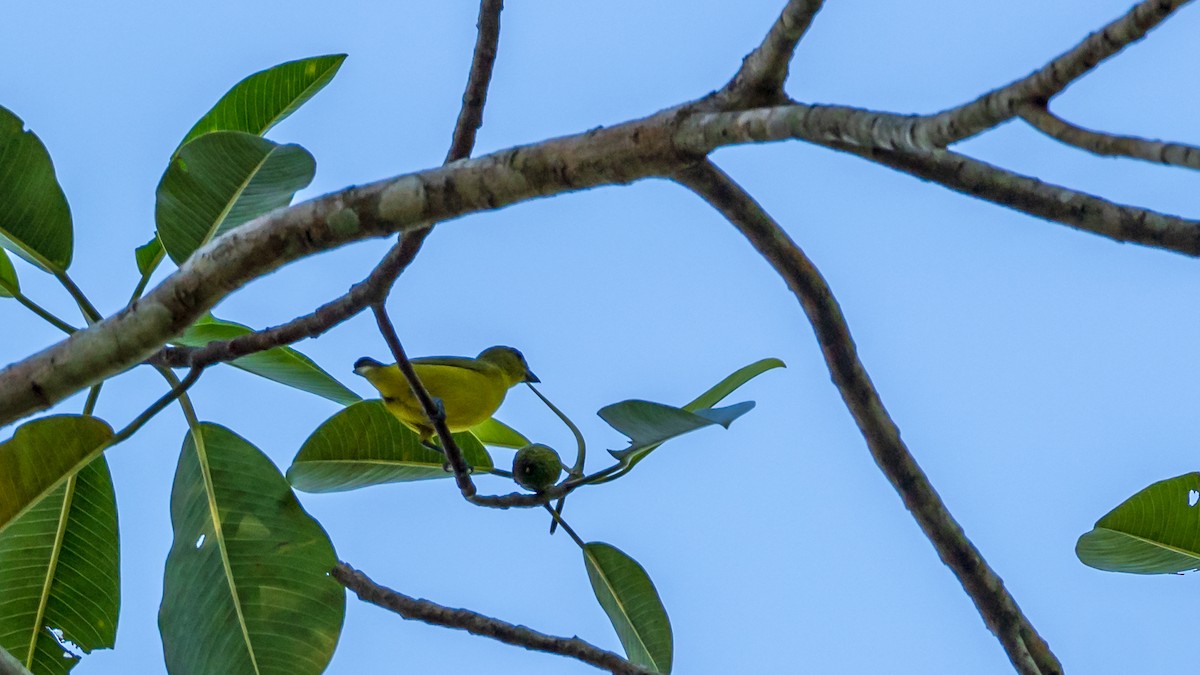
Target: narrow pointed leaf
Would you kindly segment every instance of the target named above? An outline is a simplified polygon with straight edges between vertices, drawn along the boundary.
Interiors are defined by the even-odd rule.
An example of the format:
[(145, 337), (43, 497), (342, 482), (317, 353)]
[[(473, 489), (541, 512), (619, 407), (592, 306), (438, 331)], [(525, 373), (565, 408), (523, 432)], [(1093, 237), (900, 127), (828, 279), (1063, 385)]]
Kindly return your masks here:
[(786, 368), (784, 362), (776, 358), (766, 358), (746, 366), (736, 371), (686, 405), (682, 406), (683, 410), (693, 411), (714, 406), (734, 391), (755, 377), (769, 370), (777, 368)]
[(1200, 473), (1193, 472), (1153, 484), (1129, 498), (1098, 521), (1093, 530), (1081, 536), (1076, 544), (1076, 554), (1083, 563), (1101, 570), (1139, 574), (1168, 574), (1200, 569)]
[(643, 567), (619, 549), (605, 543), (593, 542), (583, 546), (584, 560), (588, 576), (597, 599), (609, 618), (616, 631), (628, 658), (631, 662), (661, 673), (670, 673), (673, 659), (673, 637), (668, 616), (655, 587)]
[(167, 559), (159, 621), (167, 669), (170, 673), (220, 673), (224, 675), (279, 673), (302, 675), (321, 673), (333, 655), (345, 614), (345, 592), (327, 573), (337, 564), (337, 557), (325, 531), (302, 507), (272, 462), (249, 442), (223, 427), (205, 422), (184, 441), (172, 491), (171, 512), (174, 540)]
[(135, 257), (137, 268), (140, 274), (144, 276), (150, 274), (164, 253), (163, 246), (156, 233), (146, 244), (135, 248)]
[[(360, 397), (302, 353), (289, 347), (278, 347), (239, 358), (228, 363), (234, 366), (260, 376), (328, 399), (347, 406), (360, 401)], [(227, 340), (251, 333), (252, 329), (244, 325), (217, 319), (209, 315), (189, 327), (185, 333), (173, 341), (178, 344), (194, 347), (201, 347), (215, 340)]]
[(494, 418), (490, 419), (471, 429), (471, 433), (485, 446), (492, 446), (518, 449), (531, 444), (530, 440), (508, 425)]
[[(418, 436), (395, 418), (379, 400), (368, 400), (350, 406), (325, 421), (304, 443), (287, 472), (288, 479), (295, 488), (308, 492), (328, 492), (350, 490), (374, 485), (449, 477), (453, 475), (444, 468), (445, 456), (421, 445)], [(468, 462), (476, 471), (483, 472), (493, 468), (492, 460), (481, 443), (467, 431), (453, 435)]]
[(14, 266), (3, 248), (0, 248), (0, 297), (13, 297), (19, 290), (19, 283)]
[(235, 131), (218, 131), (196, 138), (180, 149), (161, 180), (157, 190), (156, 217), (159, 237), (168, 255), (178, 264), (213, 238), (269, 211), (288, 205), (296, 192), (309, 184), (315, 173), (315, 161), (307, 150), (297, 145), (279, 145), (254, 135)]
[(72, 258), (73, 238), (72, 223), (69, 206), (56, 176), (49, 153), (38, 137), (31, 131), (25, 130), (22, 120), (4, 107), (0, 107), (0, 245), (35, 265), (51, 273), (62, 273), (69, 267)]
[(19, 658), (26, 668), (40, 674), (60, 674), (68, 672), (80, 661), (76, 655), (63, 649), (52, 630), (84, 652), (113, 647), (120, 600), (117, 516), (113, 487), (106, 461), (101, 454), (60, 487), (45, 496), (0, 534), (0, 645)]
[(616, 429), (631, 439), (631, 446), (625, 449), (609, 452), (616, 458), (623, 459), (634, 454), (645, 454), (668, 440), (698, 429), (713, 425), (720, 425), (727, 428), (734, 420), (754, 407), (754, 403), (750, 401), (723, 408), (699, 410), (692, 412), (664, 404), (635, 400), (630, 400), (607, 406), (599, 411), (599, 416)]
[(308, 58), (284, 63), (248, 76), (233, 87), (194, 125), (181, 142), (181, 146), (208, 132), (225, 130), (240, 131), (260, 136), (289, 115), (323, 88), (334, 77), (346, 57), (345, 53)]
[(111, 427), (92, 416), (61, 415), (41, 418), (24, 424), (17, 429), (11, 439), (0, 444), (0, 534), (51, 492), (58, 488), (96, 456), (112, 436)]

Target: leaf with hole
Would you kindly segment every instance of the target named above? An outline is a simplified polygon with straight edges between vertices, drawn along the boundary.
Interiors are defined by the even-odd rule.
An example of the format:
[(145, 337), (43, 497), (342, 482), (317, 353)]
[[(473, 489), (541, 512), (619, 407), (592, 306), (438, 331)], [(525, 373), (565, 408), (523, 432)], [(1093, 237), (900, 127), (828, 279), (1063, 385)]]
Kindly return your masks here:
[(483, 445), (518, 449), (530, 445), (531, 441), (519, 432), (495, 418), (491, 418), (469, 430)]
[(319, 523), (306, 513), (273, 463), (257, 448), (225, 427), (205, 422), (186, 434), (171, 494), (171, 516), (174, 538), (166, 563), (159, 624), (167, 670), (172, 673), (284, 673), (302, 675), (322, 673), (331, 658), (341, 632), (345, 610), (345, 591), (328, 573), (338, 562), (332, 543)]
[(289, 205), (296, 192), (309, 184), (315, 173), (315, 161), (308, 151), (297, 145), (279, 145), (254, 135), (235, 131), (217, 131), (196, 138), (180, 149), (159, 183), (155, 212), (159, 238), (169, 256), (178, 264), (210, 240), (265, 213)]
[[(452, 477), (452, 473), (444, 469), (445, 459), (443, 455), (422, 445), (417, 434), (406, 427), (388, 411), (381, 400), (368, 400), (350, 406), (329, 418), (309, 436), (297, 454), (287, 472), (288, 479), (296, 489), (308, 492), (328, 492), (348, 490), (388, 483)], [(468, 463), (477, 472), (490, 471), (494, 465), (484, 446), (469, 432), (461, 432), (453, 435)]]
[(73, 245), (73, 229), (70, 211), (66, 198), (56, 177), (52, 161), (46, 148), (34, 133), (25, 129), (23, 120), (0, 105), (0, 245), (45, 271), (60, 274), (66, 271), (71, 262)]
[(120, 599), (118, 531), (116, 506), (112, 480), (103, 454), (37, 502), (0, 534), (0, 646), (17, 656), (26, 668), (36, 673), (65, 674), (79, 662), (79, 657), (63, 648), (52, 630), (84, 653), (114, 646)]
[(1093, 530), (1081, 536), (1076, 545), (1076, 556), (1085, 564), (1101, 570), (1139, 574), (1169, 574), (1200, 569), (1200, 477), (1200, 473), (1194, 472), (1152, 484), (1134, 495), (1098, 520)]
[(0, 444), (0, 534), (51, 492), (58, 488), (99, 454), (114, 434), (108, 425), (93, 416), (59, 415), (40, 418), (24, 424), (17, 428), (10, 440)]
[[(290, 347), (278, 347), (241, 357), (229, 362), (233, 366), (276, 382), (320, 396), (347, 406), (360, 401), (360, 397), (302, 353)], [(215, 340), (228, 340), (254, 332), (251, 328), (237, 323), (222, 320), (206, 315), (173, 341), (177, 344), (192, 347), (201, 347)]]
[(608, 616), (616, 631), (629, 661), (660, 673), (671, 672), (673, 653), (673, 636), (668, 616), (656, 589), (643, 567), (619, 549), (605, 543), (593, 542), (583, 546), (583, 555), (588, 577), (598, 601)]

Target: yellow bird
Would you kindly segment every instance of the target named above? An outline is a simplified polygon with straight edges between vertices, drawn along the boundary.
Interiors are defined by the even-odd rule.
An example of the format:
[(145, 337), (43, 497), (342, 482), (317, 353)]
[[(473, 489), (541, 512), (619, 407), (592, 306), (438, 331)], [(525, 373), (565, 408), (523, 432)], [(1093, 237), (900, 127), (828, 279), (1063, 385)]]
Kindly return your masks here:
[[(465, 431), (489, 419), (501, 405), (508, 390), (520, 382), (540, 382), (530, 370), (523, 355), (512, 347), (494, 346), (483, 351), (476, 358), (462, 357), (429, 357), (410, 359), (416, 374), (431, 396), (441, 401), (447, 425), (452, 432)], [(387, 409), (405, 425), (420, 435), (422, 443), (429, 444), (435, 433), (421, 405), (414, 395), (406, 378), (395, 364), (385, 365), (369, 357), (362, 357), (354, 363), (354, 373), (366, 378), (380, 393)]]

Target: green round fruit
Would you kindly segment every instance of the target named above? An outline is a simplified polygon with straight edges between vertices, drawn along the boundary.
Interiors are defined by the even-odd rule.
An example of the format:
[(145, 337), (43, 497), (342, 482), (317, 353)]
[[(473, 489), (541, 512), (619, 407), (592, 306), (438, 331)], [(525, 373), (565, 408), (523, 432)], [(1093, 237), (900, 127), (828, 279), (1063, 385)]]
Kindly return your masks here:
[(513, 472), (514, 480), (522, 487), (537, 492), (543, 491), (556, 483), (562, 472), (561, 458), (555, 450), (543, 444), (532, 444), (522, 448), (515, 454), (513, 465)]

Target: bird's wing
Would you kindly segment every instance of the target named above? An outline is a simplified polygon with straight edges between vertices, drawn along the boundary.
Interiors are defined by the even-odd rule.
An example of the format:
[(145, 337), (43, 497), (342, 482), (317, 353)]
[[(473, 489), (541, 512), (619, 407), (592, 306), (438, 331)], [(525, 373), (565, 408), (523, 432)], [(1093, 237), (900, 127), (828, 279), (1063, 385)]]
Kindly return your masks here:
[(436, 357), (424, 357), (411, 359), (411, 363), (415, 366), (438, 366), (463, 369), (483, 374), (490, 374), (495, 371), (495, 366), (487, 363), (481, 362), (473, 358), (463, 357), (459, 357), (438, 356)]

